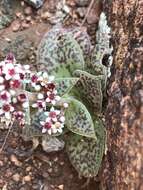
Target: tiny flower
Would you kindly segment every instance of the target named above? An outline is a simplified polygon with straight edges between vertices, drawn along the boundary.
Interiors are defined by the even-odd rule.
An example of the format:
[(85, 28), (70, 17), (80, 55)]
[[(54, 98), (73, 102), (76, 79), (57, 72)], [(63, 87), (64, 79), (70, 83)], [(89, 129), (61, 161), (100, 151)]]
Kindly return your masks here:
[(22, 105), (24, 109), (25, 107), (25, 109), (29, 107), (29, 103), (28, 102), (24, 102)]
[(19, 73), (19, 76), (21, 80), (23, 80), (25, 76), (23, 73)]
[(20, 88), (21, 86), (21, 82), (18, 80), (14, 80), (10, 82), (11, 89), (12, 88)]
[(2, 77), (0, 77), (0, 83), (2, 84), (4, 82), (4, 78)]
[(30, 66), (29, 65), (25, 65), (23, 66), (25, 70), (29, 70), (30, 68)]
[(55, 110), (53, 107), (50, 109), (49, 116), (52, 120), (52, 121), (57, 122), (58, 118), (57, 120), (57, 116), (60, 114), (60, 110)]
[[(45, 108), (46, 107), (46, 103), (44, 101), (40, 100), (39, 100), (31, 106), (34, 108), (39, 108), (41, 111)], [(41, 109), (42, 109), (42, 110), (41, 110)]]
[(61, 116), (59, 120), (63, 123), (65, 122), (65, 117), (63, 116)]
[(41, 90), (41, 86), (39, 85), (35, 85), (34, 87), (36, 91), (40, 91)]
[(14, 65), (11, 63), (7, 64), (3, 67), (3, 74), (5, 74), (5, 78), (6, 80), (10, 80), (15, 74), (15, 72)]
[(7, 119), (11, 119), (11, 114), (14, 110), (14, 107), (9, 104), (4, 104), (0, 110), (0, 115), (5, 115), (6, 120)]
[(19, 94), (17, 98), (20, 102), (25, 102), (27, 99), (26, 95), (23, 93), (24, 94)]
[(38, 97), (37, 95), (38, 99), (43, 99), (44, 97), (45, 96), (41, 93), (38, 93)]
[(51, 135), (52, 131), (51, 132), (52, 123), (50, 122), (42, 122), (41, 120), (40, 124), (42, 125), (43, 129), (42, 128), (42, 133), (44, 133), (49, 132), (47, 133)]
[(14, 97), (13, 96), (12, 101), (14, 104), (17, 103), (17, 99), (18, 98)]
[(46, 102), (51, 103), (54, 105), (56, 104), (56, 102), (60, 100), (60, 96), (57, 96), (56, 94), (57, 92), (56, 91), (52, 92), (49, 92), (48, 90), (47, 95)]
[(12, 77), (16, 80), (20, 80), (20, 77), (19, 72), (18, 74), (16, 74)]
[(53, 126), (52, 124), (52, 129), (53, 133), (58, 133), (56, 132), (62, 133), (63, 132), (62, 128), (64, 127), (60, 122), (56, 122)]
[(49, 82), (53, 82), (55, 78), (54, 76), (49, 76), (48, 80), (49, 78)]
[(46, 87), (47, 90), (52, 91), (55, 89), (55, 84), (53, 83), (48, 83)]
[(0, 99), (5, 102), (10, 102), (11, 100), (11, 96), (9, 92), (7, 91), (2, 91), (0, 94)]
[(6, 61), (14, 63), (15, 62), (15, 58), (13, 54), (11, 53), (9, 53), (6, 57)]
[(66, 103), (63, 103), (63, 107), (66, 108), (68, 108), (68, 103), (64, 102)]
[(11, 89), (10, 88), (9, 92), (12, 96), (16, 95), (16, 91)]
[(15, 112), (14, 115), (17, 120), (22, 120), (24, 117), (24, 113), (21, 111), (17, 111), (19, 112)]
[(44, 78), (48, 78), (48, 75), (45, 71), (42, 76)]
[(31, 79), (32, 83), (36, 83), (38, 79), (39, 78), (35, 75), (32, 75)]
[(4, 85), (0, 85), (0, 91), (2, 91), (6, 88), (5, 87)]

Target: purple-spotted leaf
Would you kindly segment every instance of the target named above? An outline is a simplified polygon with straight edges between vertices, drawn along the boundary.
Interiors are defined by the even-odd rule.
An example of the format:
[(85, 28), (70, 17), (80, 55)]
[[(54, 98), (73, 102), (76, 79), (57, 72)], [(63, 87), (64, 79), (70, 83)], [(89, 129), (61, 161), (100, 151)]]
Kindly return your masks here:
[(56, 79), (55, 80), (56, 88), (59, 96), (64, 96), (62, 95), (69, 93), (67, 92), (71, 92), (70, 91), (75, 85), (79, 79), (77, 78), (58, 78)]
[(94, 122), (97, 134), (96, 132), (97, 139), (96, 140), (94, 139), (84, 137), (74, 134), (75, 135), (71, 134), (68, 138), (66, 148), (69, 158), (72, 164), (79, 174), (81, 176), (88, 177), (86, 178), (95, 177), (98, 173), (99, 169), (101, 165), (102, 160), (105, 149), (106, 137), (106, 132), (102, 123), (101, 120), (97, 119), (93, 121)]
[(71, 97), (68, 98), (66, 98), (66, 102), (69, 104), (67, 109), (65, 113), (66, 122), (65, 123), (68, 129), (74, 133), (78, 134), (82, 136), (88, 137), (96, 139), (95, 131), (94, 130), (94, 125), (91, 116), (89, 112), (83, 103)]
[(102, 109), (102, 102), (103, 98), (102, 91), (102, 85), (101, 83), (102, 79), (102, 75), (98, 76), (95, 76), (88, 73), (86, 71), (76, 70), (74, 73), (75, 76), (80, 78), (77, 83), (76, 86), (76, 88), (80, 94), (81, 98), (84, 102), (90, 109), (91, 110), (95, 111), (96, 113), (100, 113)]
[(49, 75), (53, 75), (56, 77), (71, 77), (73, 72), (77, 69), (83, 70), (84, 68), (84, 62), (83, 53), (81, 48), (77, 41), (74, 39), (70, 33), (65, 33), (58, 29), (56, 31), (55, 27), (54, 29), (48, 32), (42, 40), (39, 46), (38, 51), (37, 60), (38, 64), (41, 68), (40, 69), (45, 70), (47, 71)]

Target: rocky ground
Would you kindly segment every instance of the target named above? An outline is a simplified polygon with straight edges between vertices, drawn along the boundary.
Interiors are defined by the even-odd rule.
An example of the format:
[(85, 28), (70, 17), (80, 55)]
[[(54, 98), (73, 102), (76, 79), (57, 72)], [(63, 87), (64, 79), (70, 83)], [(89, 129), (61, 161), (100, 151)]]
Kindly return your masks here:
[[(53, 25), (61, 23), (67, 27), (81, 26), (84, 25), (87, 29), (88, 32), (91, 37), (93, 44), (95, 41), (95, 33), (101, 8), (101, 4), (91, 0), (45, 0), (44, 3), (40, 9), (35, 9), (34, 7), (23, 1), (17, 0), (1, 0), (0, 5), (0, 59), (2, 60), (9, 51), (13, 52), (15, 54), (17, 61), (23, 64), (31, 64), (35, 70), (36, 66), (36, 50), (41, 38)], [(22, 140), (20, 136), (20, 129), (14, 128), (10, 134), (6, 143), (4, 150), (0, 155), (0, 189), (3, 190), (73, 190), (88, 189), (86, 190), (98, 189), (98, 183), (93, 180), (85, 187), (82, 187), (86, 180), (87, 179), (79, 179), (78, 175), (70, 163), (64, 151), (50, 154), (46, 153), (39, 147), (32, 154), (30, 150), (31, 146), (30, 142), (27, 143)], [(0, 146), (2, 146), (5, 137), (8, 131), (0, 129)]]

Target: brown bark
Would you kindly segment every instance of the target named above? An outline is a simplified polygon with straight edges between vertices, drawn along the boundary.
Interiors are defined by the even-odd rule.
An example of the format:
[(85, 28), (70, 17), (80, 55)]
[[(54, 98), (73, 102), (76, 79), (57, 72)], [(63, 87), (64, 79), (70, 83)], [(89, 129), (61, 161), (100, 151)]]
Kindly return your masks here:
[(102, 177), (102, 190), (143, 190), (143, 0), (112, 0), (114, 1), (104, 0), (104, 9), (108, 17), (110, 25), (112, 29), (112, 38), (114, 49), (112, 75), (108, 90), (109, 99), (106, 114), (106, 124), (108, 135), (108, 150), (104, 164), (104, 169)]

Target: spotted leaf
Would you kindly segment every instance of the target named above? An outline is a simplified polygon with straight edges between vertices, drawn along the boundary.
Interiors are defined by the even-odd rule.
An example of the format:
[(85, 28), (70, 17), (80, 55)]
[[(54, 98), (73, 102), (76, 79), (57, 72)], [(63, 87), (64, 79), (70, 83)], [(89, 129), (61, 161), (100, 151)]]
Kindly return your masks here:
[(72, 36), (70, 33), (62, 33), (61, 31), (53, 29), (45, 35), (40, 44), (38, 50), (38, 56), (37, 54), (38, 59), (37, 61), (39, 66), (43, 66), (42, 70), (43, 69), (47, 71), (49, 75), (53, 75), (56, 77), (71, 77), (74, 70), (79, 69), (83, 70), (84, 68), (84, 60), (82, 51), (78, 43)]
[(102, 78), (102, 75), (98, 76), (95, 76), (88, 73), (84, 71), (77, 70), (74, 72), (75, 76), (80, 78), (77, 83), (76, 85), (76, 89), (77, 89), (82, 99), (90, 109), (91, 110), (95, 111), (96, 113), (100, 113), (102, 108), (102, 102), (103, 98), (102, 91), (102, 86), (101, 82)]
[(98, 120), (94, 121), (94, 122), (96, 126), (96, 131), (98, 131), (96, 135), (97, 135), (97, 139), (96, 140), (91, 138), (82, 137), (78, 135), (75, 135), (71, 134), (71, 135), (68, 139), (66, 147), (69, 158), (72, 164), (79, 174), (81, 176), (87, 177), (87, 178), (96, 176), (97, 175), (100, 168), (103, 156), (105, 149), (106, 137), (106, 133), (102, 123), (98, 118)]
[(70, 98), (66, 98), (66, 101), (69, 105), (65, 113), (66, 122), (65, 123), (68, 129), (73, 132), (80, 135), (93, 138), (96, 139), (95, 133), (94, 130), (94, 125), (90, 114), (85, 106), (79, 101), (71, 97)]
[(78, 78), (59, 78), (55, 79), (56, 88), (59, 96), (64, 96), (62, 95), (66, 94), (74, 87), (78, 80)]

